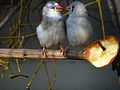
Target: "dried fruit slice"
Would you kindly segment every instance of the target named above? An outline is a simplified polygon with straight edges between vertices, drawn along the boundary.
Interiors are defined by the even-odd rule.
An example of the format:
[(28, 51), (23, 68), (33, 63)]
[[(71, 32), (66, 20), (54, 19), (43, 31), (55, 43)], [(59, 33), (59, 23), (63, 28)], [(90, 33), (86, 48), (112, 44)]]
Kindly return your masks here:
[(88, 46), (85, 51), (84, 53), (85, 57), (90, 63), (96, 67), (101, 68), (99, 67), (104, 67), (110, 64), (111, 64), (111, 63), (115, 58), (116, 57), (119, 50), (119, 43), (115, 36), (107, 36), (105, 39), (96, 41)]

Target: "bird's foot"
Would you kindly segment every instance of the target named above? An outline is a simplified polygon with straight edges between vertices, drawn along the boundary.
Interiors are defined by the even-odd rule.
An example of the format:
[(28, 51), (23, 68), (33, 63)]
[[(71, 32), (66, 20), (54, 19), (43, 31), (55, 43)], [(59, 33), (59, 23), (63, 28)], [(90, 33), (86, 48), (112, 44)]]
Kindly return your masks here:
[(64, 55), (65, 49), (61, 46), (63, 45), (59, 44), (60, 52), (61, 53), (63, 53)]
[(82, 45), (83, 50), (82, 48), (81, 53), (84, 53), (87, 47), (84, 45)]
[(84, 53), (85, 51), (85, 49), (84, 49), (80, 52)]
[(70, 45), (66, 47), (64, 51), (64, 54), (67, 54), (70, 50), (71, 45)]
[(65, 50), (61, 45), (60, 49), (60, 53), (62, 53), (64, 55)]
[(46, 53), (46, 49), (47, 48), (43, 47), (42, 54), (43, 55), (46, 57), (47, 57)]
[(60, 49), (60, 53), (64, 53), (65, 50), (62, 46)]

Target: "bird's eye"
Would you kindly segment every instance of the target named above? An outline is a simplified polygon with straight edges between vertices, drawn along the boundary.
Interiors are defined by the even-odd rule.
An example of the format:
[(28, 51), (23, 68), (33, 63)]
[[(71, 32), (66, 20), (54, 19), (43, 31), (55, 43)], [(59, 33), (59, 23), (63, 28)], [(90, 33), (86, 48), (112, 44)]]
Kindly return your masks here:
[(52, 7), (53, 10), (55, 7)]
[(71, 9), (72, 13), (75, 7), (73, 6), (72, 7), (72, 11)]

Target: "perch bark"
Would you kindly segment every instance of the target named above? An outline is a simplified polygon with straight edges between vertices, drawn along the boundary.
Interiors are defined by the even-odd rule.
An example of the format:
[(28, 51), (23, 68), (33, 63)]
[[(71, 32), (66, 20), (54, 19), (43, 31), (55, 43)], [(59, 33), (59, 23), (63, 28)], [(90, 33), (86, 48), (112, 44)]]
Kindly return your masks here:
[[(0, 52), (0, 57), (7, 58), (46, 58), (43, 54), (42, 56), (42, 50), (34, 49), (2, 49), (1, 47)], [(78, 59), (78, 60), (80, 59), (84, 59), (84, 55), (83, 55), (82, 51), (71, 51), (66, 54), (68, 55), (63, 55), (63, 53), (62, 53), (58, 50), (47, 50), (47, 51), (46, 55), (47, 53), (47, 58), (53, 59), (53, 58), (56, 59)]]

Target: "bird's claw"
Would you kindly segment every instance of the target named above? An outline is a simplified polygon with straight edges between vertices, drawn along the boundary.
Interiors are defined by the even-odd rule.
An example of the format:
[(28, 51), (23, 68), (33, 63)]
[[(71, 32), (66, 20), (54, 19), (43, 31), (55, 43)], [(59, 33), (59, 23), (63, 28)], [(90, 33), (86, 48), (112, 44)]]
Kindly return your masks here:
[(64, 48), (61, 48), (60, 51), (60, 53), (64, 53), (65, 52)]
[(69, 48), (66, 48), (64, 52), (64, 55), (67, 55), (70, 50)]
[(65, 54), (67, 54), (70, 50), (71, 45), (69, 45), (65, 48), (64, 53)]
[(84, 53), (85, 51), (85, 49), (84, 49), (80, 52)]
[(43, 50), (42, 55), (45, 55), (46, 57), (46, 51), (45, 53)]
[(65, 50), (61, 45), (60, 43), (59, 45), (60, 49), (60, 53), (63, 53), (64, 55)]
[(46, 49), (44, 48), (43, 47), (42, 54), (43, 55), (46, 57), (47, 57), (46, 53)]

